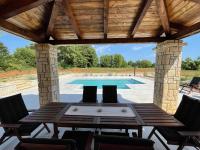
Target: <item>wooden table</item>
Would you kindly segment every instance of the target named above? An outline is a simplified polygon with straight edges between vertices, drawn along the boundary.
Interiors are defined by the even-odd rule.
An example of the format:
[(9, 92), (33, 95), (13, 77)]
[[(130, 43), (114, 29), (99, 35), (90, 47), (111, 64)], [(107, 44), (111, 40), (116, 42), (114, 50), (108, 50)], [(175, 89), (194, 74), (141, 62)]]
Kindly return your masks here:
[[(142, 137), (142, 127), (145, 126), (169, 126), (173, 127), (178, 126), (183, 126), (182, 123), (181, 123), (172, 116), (168, 114), (155, 105), (153, 104), (132, 104), (128, 103), (108, 104), (96, 104), (74, 103), (51, 103), (44, 106), (40, 108), (40, 109), (24, 118), (19, 121), (24, 122), (52, 123), (54, 126), (54, 137), (58, 137), (58, 127), (70, 127), (93, 128), (99, 128), (122, 129), (137, 129), (138, 131), (138, 137)], [(136, 117), (108, 117), (86, 116), (72, 116), (64, 115), (64, 114), (71, 105), (86, 106), (90, 105), (93, 106), (127, 106), (131, 108), (134, 112), (136, 115)]]

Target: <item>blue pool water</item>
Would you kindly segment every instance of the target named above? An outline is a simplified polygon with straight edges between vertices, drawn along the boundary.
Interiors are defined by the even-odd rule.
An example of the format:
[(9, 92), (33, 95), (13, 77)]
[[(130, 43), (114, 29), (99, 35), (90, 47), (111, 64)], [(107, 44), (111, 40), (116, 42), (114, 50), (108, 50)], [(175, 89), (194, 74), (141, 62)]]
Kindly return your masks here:
[(102, 85), (117, 85), (117, 88), (120, 89), (128, 89), (130, 88), (126, 85), (129, 84), (143, 84), (143, 83), (134, 79), (79, 79), (75, 80), (69, 83), (70, 84), (79, 84), (85, 86), (97, 86), (100, 90), (102, 87)]

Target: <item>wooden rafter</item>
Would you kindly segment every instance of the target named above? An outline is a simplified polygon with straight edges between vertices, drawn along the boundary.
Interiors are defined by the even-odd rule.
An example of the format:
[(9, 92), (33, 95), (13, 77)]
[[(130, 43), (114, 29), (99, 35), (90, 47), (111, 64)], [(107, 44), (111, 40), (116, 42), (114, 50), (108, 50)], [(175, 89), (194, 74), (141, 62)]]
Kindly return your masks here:
[(172, 39), (179, 39), (184, 38), (193, 34), (198, 33), (200, 32), (200, 22), (198, 23), (197, 23), (191, 26), (186, 28), (187, 29), (182, 30), (175, 34), (169, 37)]
[(78, 26), (73, 14), (69, 1), (70, 0), (63, 0), (62, 3), (63, 1), (63, 5), (65, 13), (68, 17), (69, 20), (71, 24), (71, 26), (76, 34), (79, 40), (80, 38), (81, 40), (81, 33)]
[(115, 43), (143, 43), (154, 42), (152, 43), (157, 42), (161, 42), (167, 39), (165, 38), (149, 38), (143, 37), (145, 38), (118, 38), (96, 39), (85, 39), (69, 40), (51, 40), (48, 42), (55, 45), (64, 44), (94, 44), (92, 43), (98, 44)]
[(53, 1), (55, 2), (51, 2), (53, 3), (49, 5), (51, 5), (50, 8), (50, 12), (49, 10), (50, 14), (46, 17), (48, 18), (46, 22), (47, 26), (46, 24), (46, 38), (48, 41), (51, 35), (54, 39), (53, 30), (56, 19), (58, 10), (58, 3), (61, 1), (57, 0)]
[(177, 30), (178, 31), (185, 30), (187, 27), (181, 24), (170, 22), (170, 27)]
[(2, 19), (0, 19), (0, 29), (2, 29), (3, 30), (19, 36), (35, 42), (44, 42), (45, 36), (42, 34), (34, 32), (29, 31), (21, 28), (9, 22)]
[(16, 1), (12, 0), (13, 1), (9, 1), (11, 2), (5, 6), (4, 5), (2, 9), (0, 6), (0, 18), (4, 19), (8, 19), (9, 18), (17, 15), (24, 12), (41, 5), (45, 3), (53, 1), (54, 0), (20, 0)]
[(109, 8), (109, 0), (104, 0), (104, 38), (106, 39), (107, 38), (108, 28), (108, 22)]
[(199, 4), (200, 4), (200, 0), (188, 0)]
[[(183, 25), (176, 23), (170, 22), (170, 26), (171, 28), (176, 30), (178, 32), (182, 30), (185, 30), (187, 27)], [(158, 29), (157, 37), (158, 37), (164, 33), (163, 27), (160, 27), (159, 31)]]
[(132, 25), (130, 29), (129, 36), (127, 37), (134, 37), (135, 34), (145, 15), (153, 0), (143, 0), (143, 1), (139, 10), (136, 16), (135, 20)]
[(170, 27), (170, 25), (167, 11), (166, 6), (165, 0), (156, 0), (157, 10), (158, 10), (158, 14), (160, 18), (163, 29), (166, 35), (167, 36), (171, 34)]

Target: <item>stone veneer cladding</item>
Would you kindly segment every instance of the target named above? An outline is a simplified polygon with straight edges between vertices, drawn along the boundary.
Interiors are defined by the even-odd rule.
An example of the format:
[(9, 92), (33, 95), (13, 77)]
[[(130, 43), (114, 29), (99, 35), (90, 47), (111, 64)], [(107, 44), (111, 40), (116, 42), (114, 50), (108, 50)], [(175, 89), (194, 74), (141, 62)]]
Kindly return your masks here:
[(59, 88), (58, 69), (57, 54), (57, 50), (53, 45), (47, 44), (37, 44), (36, 47), (36, 58), (38, 81), (39, 96), (40, 102), (40, 106), (44, 105), (51, 102), (55, 102), (59, 101)]
[(168, 40), (157, 44), (157, 47), (155, 48), (156, 52), (156, 57), (155, 74), (154, 95), (154, 104), (158, 105), (161, 108), (165, 111), (171, 114), (173, 114), (177, 108), (178, 95), (180, 78), (181, 67), (182, 57), (181, 59), (182, 52), (182, 48), (185, 44), (180, 40)]

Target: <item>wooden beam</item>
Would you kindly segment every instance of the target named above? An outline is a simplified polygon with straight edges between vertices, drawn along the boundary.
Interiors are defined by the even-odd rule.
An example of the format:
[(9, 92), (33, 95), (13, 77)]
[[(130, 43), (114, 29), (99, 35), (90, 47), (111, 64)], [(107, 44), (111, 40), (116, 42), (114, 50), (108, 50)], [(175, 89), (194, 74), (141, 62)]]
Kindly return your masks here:
[(54, 3), (53, 1), (51, 5), (50, 3), (50, 9), (48, 14), (47, 12), (47, 18), (48, 18), (46, 22), (47, 25), (45, 25), (46, 27), (46, 38), (48, 41), (51, 35), (54, 39), (53, 31), (54, 27), (54, 25), (56, 20), (58, 9), (58, 3), (61, 1), (55, 0)]
[(200, 0), (187, 0), (198, 4), (200, 4)]
[(33, 8), (37, 7), (45, 3), (53, 1), (54, 0), (19, 0), (17, 1), (14, 0), (10, 1), (5, 7), (4, 5), (2, 6), (3, 8), (0, 7), (0, 18), (4, 19), (8, 19), (8, 18), (12, 17), (29, 10)]
[(109, 8), (109, 0), (104, 0), (104, 38), (106, 39), (107, 38), (108, 28), (108, 22)]
[(0, 19), (0, 29), (1, 29), (8, 32), (24, 38), (35, 42), (44, 42), (45, 38), (46, 37), (42, 34), (26, 30), (19, 27), (9, 22), (2, 19)]
[[(183, 25), (176, 23), (170, 22), (170, 25), (171, 29), (175, 29), (178, 33), (180, 30), (185, 30), (187, 27)], [(160, 37), (164, 32), (163, 27), (160, 27), (157, 34), (156, 33), (157, 37)]]
[(49, 40), (49, 43), (56, 45), (75, 44), (99, 44), (116, 43), (148, 43), (161, 42), (167, 39), (165, 38), (149, 38), (143, 37), (145, 38), (118, 38), (96, 39), (85, 39), (69, 40)]
[(140, 8), (139, 9), (139, 10), (137, 14), (135, 20), (132, 24), (130, 29), (129, 36), (127, 37), (131, 38), (129, 37), (134, 37), (135, 34), (145, 15), (153, 0), (143, 0), (143, 1)]
[(186, 28), (187, 29), (182, 30), (175, 34), (169, 37), (172, 39), (179, 39), (184, 38), (189, 36), (200, 32), (200, 22), (198, 23), (197, 23), (191, 26)]
[(166, 35), (167, 36), (171, 34), (169, 20), (167, 11), (166, 4), (165, 0), (156, 0), (157, 10), (158, 10), (158, 14), (160, 18), (163, 29)]
[(81, 40), (81, 33), (78, 26), (73, 14), (72, 10), (70, 6), (69, 0), (63, 0), (63, 5), (65, 13), (68, 17), (71, 24), (71, 26), (76, 34), (79, 40), (80, 38)]
[(187, 27), (181, 24), (170, 22), (170, 27), (179, 31), (181, 30), (185, 30)]

